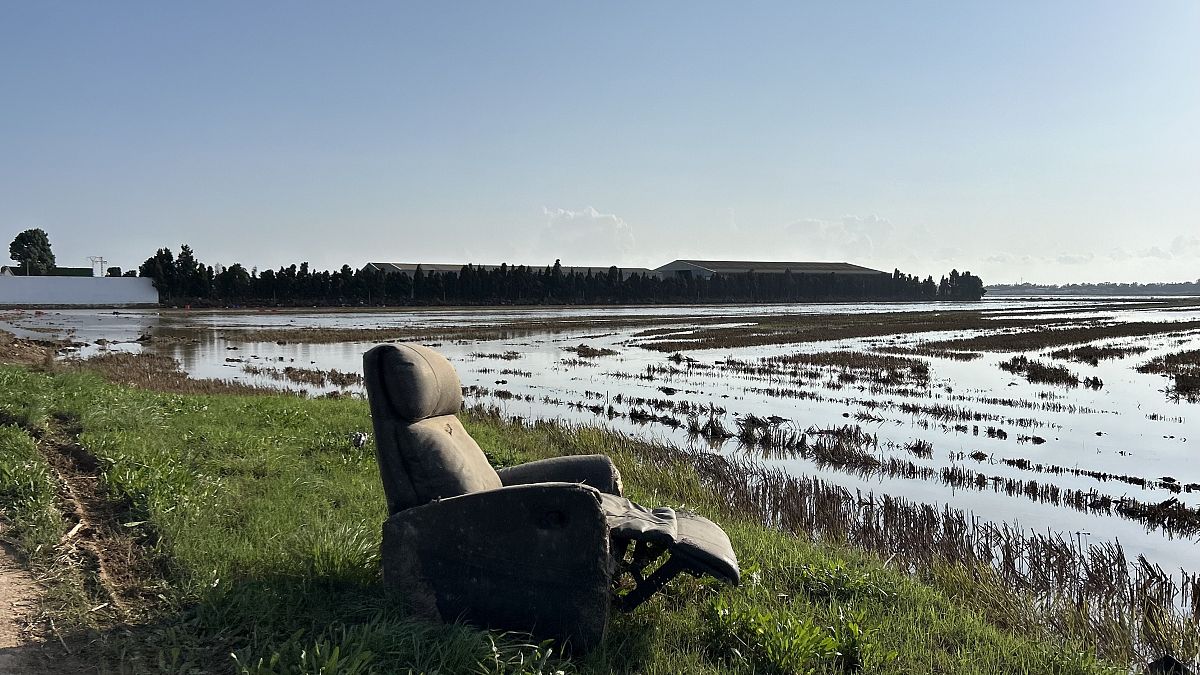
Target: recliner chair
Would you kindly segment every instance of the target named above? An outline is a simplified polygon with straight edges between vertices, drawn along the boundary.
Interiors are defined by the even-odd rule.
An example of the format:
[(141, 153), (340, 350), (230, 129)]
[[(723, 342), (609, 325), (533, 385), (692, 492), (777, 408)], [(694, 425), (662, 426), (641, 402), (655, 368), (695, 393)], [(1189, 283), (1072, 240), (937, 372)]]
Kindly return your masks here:
[(364, 355), (365, 381), (375, 433), (376, 451), (390, 516), (383, 526), (382, 560), (385, 585), (399, 589), (421, 615), (448, 621), (462, 619), (494, 629), (526, 631), (537, 637), (568, 641), (575, 651), (585, 651), (602, 641), (611, 605), (630, 612), (679, 573), (705, 574), (735, 585), (740, 580), (737, 560), (724, 530), (701, 516), (668, 508), (648, 509), (622, 498), (621, 476), (606, 455), (564, 456), (495, 470), (455, 415), (462, 407), (461, 383), (452, 365), (439, 353), (417, 344), (376, 346)]

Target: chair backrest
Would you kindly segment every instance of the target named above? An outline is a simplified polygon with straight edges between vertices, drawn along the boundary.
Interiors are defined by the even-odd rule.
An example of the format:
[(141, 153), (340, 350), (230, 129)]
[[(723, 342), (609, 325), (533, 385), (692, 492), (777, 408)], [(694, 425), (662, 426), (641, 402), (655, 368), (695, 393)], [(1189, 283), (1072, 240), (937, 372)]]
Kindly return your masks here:
[(364, 376), (375, 433), (376, 453), (390, 514), (438, 499), (501, 487), (501, 481), (481, 449), (467, 433), (455, 415), (462, 407), (461, 382), (449, 360), (433, 350), (415, 343), (377, 346), (364, 354)]

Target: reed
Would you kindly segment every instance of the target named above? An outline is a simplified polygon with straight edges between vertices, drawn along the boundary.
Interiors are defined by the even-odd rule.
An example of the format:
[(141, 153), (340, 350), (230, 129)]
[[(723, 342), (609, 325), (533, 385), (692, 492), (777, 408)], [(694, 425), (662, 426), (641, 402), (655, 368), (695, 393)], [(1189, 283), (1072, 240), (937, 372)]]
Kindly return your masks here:
[(616, 355), (620, 352), (606, 348), (596, 348), (585, 344), (581, 344), (573, 347), (566, 347), (562, 350), (574, 353), (581, 358), (587, 359), (608, 356)]
[(1136, 367), (1137, 372), (1170, 375), (1176, 375), (1182, 373), (1192, 373), (1192, 371), (1200, 371), (1200, 350), (1186, 350), (1156, 357)]
[[(789, 475), (777, 470), (732, 463), (719, 457), (693, 457), (704, 480), (739, 509), (755, 514), (762, 523), (822, 540), (843, 543), (880, 552), (914, 570), (929, 569), (947, 561), (988, 568), (1006, 583), (1042, 599), (1042, 608), (1052, 622), (1083, 622), (1110, 643), (1106, 646), (1120, 653), (1127, 649), (1148, 654), (1158, 647), (1161, 636), (1138, 616), (1173, 617), (1178, 604), (1196, 610), (1191, 593), (1198, 579), (1187, 573), (1175, 578), (1141, 558), (1130, 563), (1117, 543), (1084, 546), (1058, 535), (1032, 533), (1003, 524), (986, 523), (949, 507), (938, 509), (890, 496), (854, 493), (810, 477)], [(1084, 609), (1068, 619), (1054, 614), (1068, 597)], [(1183, 618), (1167, 619), (1182, 627), (1172, 633), (1186, 636), (1194, 650), (1196, 634), (1180, 624)]]
[[(953, 488), (983, 490), (1089, 513), (1131, 519), (1171, 536), (1194, 536), (1200, 533), (1200, 510), (1170, 499), (1160, 502), (1145, 501), (1129, 496), (1113, 497), (1096, 491), (1062, 487), (1048, 482), (984, 474), (958, 465), (937, 469), (894, 457), (880, 457), (878, 437), (855, 425), (799, 429), (785, 420), (746, 415), (737, 419), (739, 448), (770, 459), (809, 459), (819, 468), (843, 471), (863, 478), (880, 477), (938, 481)], [(1088, 476), (1100, 481), (1114, 480), (1149, 489), (1166, 489), (1176, 493), (1200, 488), (1200, 484), (1183, 485), (1169, 478), (1157, 481), (1074, 468), (1035, 464), (1025, 459), (1002, 459), (1001, 463), (1018, 469), (1060, 475)], [(898, 447), (921, 459), (932, 458), (934, 450), (932, 443), (922, 438), (897, 445), (889, 442), (888, 447)], [(710, 437), (698, 426), (695, 433), (716, 442), (724, 440), (725, 436)], [(988, 459), (985, 453), (977, 452), (970, 455), (977, 461)], [(990, 435), (998, 438), (1002, 430), (989, 429)], [(1024, 437), (1035, 443), (1037, 437)]]
[(493, 353), (473, 352), (469, 354), (469, 357), (477, 359), (488, 359), (510, 361), (517, 360), (523, 357), (519, 351), (509, 350), (501, 353)]
[(254, 375), (267, 377), (276, 380), (309, 385), (322, 388), (331, 386), (339, 388), (345, 388), (363, 385), (363, 376), (357, 373), (347, 373), (333, 369), (327, 370), (311, 369), (287, 366), (282, 369), (268, 368), (250, 364), (246, 364), (241, 367), (244, 372)]
[(915, 456), (927, 459), (932, 457), (933, 453), (933, 447), (931, 443), (923, 439), (916, 439), (904, 445), (904, 448)]
[(1200, 401), (1200, 350), (1189, 350), (1158, 356), (1137, 367), (1138, 372), (1166, 375), (1172, 378), (1173, 384), (1165, 391), (1169, 397), (1176, 400), (1185, 400), (1193, 402)]
[(1075, 344), (1081, 344), (1103, 339), (1164, 335), (1181, 331), (1191, 331), (1200, 329), (1200, 320), (1155, 322), (1145, 321), (1121, 323), (1095, 322), (1081, 326), (1042, 329), (1019, 332), (1006, 332), (988, 333), (973, 337), (938, 341), (925, 343), (925, 347), (937, 349), (994, 351), (1032, 351)]
[[(730, 358), (715, 363), (713, 367), (722, 372), (735, 374), (744, 379), (797, 384), (815, 384), (835, 390), (848, 385), (862, 386), (874, 393), (888, 392), (903, 395), (924, 395), (929, 385), (930, 372), (928, 364), (920, 359), (857, 351), (830, 351), (832, 352), (800, 353), (749, 361)], [(672, 373), (673, 369), (656, 371)]]
[(926, 346), (889, 346), (874, 349), (879, 352), (904, 356), (919, 356), (944, 359), (965, 362), (969, 362), (982, 358), (983, 354), (978, 352), (958, 351), (931, 348)]
[(1024, 355), (1019, 355), (998, 364), (1001, 369), (1012, 373), (1021, 375), (1030, 382), (1068, 386), (1077, 386), (1080, 382), (1078, 377), (1065, 367), (1048, 365), (1036, 360), (1032, 360)]
[(1135, 346), (1101, 345), (1102, 346), (1086, 345), (1081, 347), (1061, 349), (1050, 352), (1049, 356), (1056, 359), (1067, 360), (1098, 366), (1100, 360), (1117, 359), (1146, 352), (1150, 348), (1143, 346)]

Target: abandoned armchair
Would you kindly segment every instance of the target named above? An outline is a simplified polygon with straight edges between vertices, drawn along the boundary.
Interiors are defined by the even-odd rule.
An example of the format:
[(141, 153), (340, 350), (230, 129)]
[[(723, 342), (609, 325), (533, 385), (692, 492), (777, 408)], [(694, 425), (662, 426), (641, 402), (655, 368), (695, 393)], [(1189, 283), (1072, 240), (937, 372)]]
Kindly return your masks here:
[(540, 638), (566, 640), (578, 652), (599, 644), (607, 627), (610, 605), (630, 612), (681, 572), (707, 575), (735, 585), (740, 578), (736, 557), (724, 530), (702, 516), (669, 508), (647, 509), (622, 497), (621, 477), (610, 459), (602, 455), (564, 456), (495, 470), (455, 415), (462, 407), (461, 382), (452, 365), (439, 353), (417, 344), (378, 345), (364, 355), (365, 380), (375, 432), (377, 456), (390, 515), (383, 527), (382, 560), (385, 585), (399, 589), (421, 615), (451, 621), (461, 618), (494, 629), (527, 631)]

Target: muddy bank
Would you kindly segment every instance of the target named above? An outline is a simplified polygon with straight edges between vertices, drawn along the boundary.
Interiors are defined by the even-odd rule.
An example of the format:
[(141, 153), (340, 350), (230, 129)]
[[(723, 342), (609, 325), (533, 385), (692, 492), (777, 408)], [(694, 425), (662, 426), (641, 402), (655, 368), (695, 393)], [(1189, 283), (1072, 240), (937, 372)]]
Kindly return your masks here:
[(57, 345), (53, 342), (47, 341), (43, 342), (18, 338), (5, 331), (0, 331), (0, 363), (6, 363), (26, 365), (36, 365), (46, 363), (48, 359), (52, 359)]

